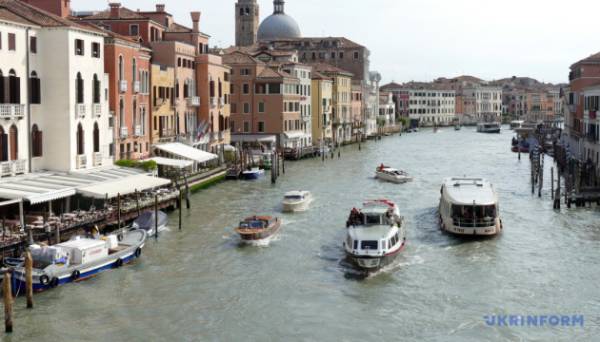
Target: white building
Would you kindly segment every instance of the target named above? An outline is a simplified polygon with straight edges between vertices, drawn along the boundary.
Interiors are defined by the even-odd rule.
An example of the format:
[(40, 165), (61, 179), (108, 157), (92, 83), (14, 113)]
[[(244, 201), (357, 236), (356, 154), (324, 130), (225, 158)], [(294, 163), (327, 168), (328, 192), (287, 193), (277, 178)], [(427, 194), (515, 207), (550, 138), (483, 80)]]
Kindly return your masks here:
[[(2, 113), (10, 116), (8, 122), (4, 121), (8, 131), (16, 132), (8, 141), (8, 151), (14, 153), (8, 157), (17, 169), (24, 162), (26, 171), (50, 170), (66, 172), (113, 164), (107, 148), (112, 141), (112, 133), (109, 124), (107, 93), (108, 77), (104, 72), (103, 44), (104, 34), (92, 27), (80, 25), (18, 1), (7, 1), (0, 4), (4, 11), (0, 15), (0, 34), (4, 43), (0, 49), (0, 69), (4, 77), (9, 76), (9, 89), (5, 90), (5, 104), (0, 105)], [(29, 83), (27, 75), (32, 79)]]
[(437, 125), (442, 126), (447, 125), (451, 125), (456, 118), (456, 95), (454, 90), (421, 89), (417, 90), (411, 89), (409, 92), (409, 118), (413, 121), (418, 122), (420, 126), (432, 126)]
[(465, 119), (471, 121), (471, 123), (485, 121), (489, 121), (500, 122), (502, 114), (502, 88), (489, 86), (474, 86), (476, 87), (464, 88), (463, 91), (464, 111)]
[(292, 76), (299, 79), (300, 83), (297, 87), (297, 94), (300, 95), (300, 99), (301, 127), (304, 135), (300, 138), (300, 147), (305, 147), (312, 146), (313, 142), (312, 137), (312, 82), (312, 67), (308, 65), (293, 63), (283, 64), (283, 70)]
[(364, 108), (365, 114), (365, 121), (364, 125), (366, 132), (366, 136), (372, 136), (377, 134), (377, 119), (379, 112), (379, 89), (382, 76), (377, 72), (374, 71), (369, 73), (369, 82), (367, 86), (367, 91), (364, 98), (365, 104)]
[(396, 107), (394, 102), (392, 93), (380, 93), (379, 110), (379, 117), (378, 122), (385, 128), (389, 128), (395, 125), (396, 111), (395, 109)]

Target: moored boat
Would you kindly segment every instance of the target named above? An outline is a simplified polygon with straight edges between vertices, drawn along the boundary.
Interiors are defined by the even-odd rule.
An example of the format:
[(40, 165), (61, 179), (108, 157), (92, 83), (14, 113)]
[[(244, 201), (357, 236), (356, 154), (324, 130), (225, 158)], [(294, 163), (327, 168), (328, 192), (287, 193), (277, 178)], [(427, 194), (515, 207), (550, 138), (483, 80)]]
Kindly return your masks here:
[(462, 125), (458, 125), (458, 124), (454, 126), (455, 131), (460, 131), (462, 127), (460, 126)]
[(254, 241), (267, 239), (279, 231), (281, 225), (281, 221), (279, 218), (268, 216), (254, 216), (244, 219), (235, 230), (240, 236), (243, 241)]
[[(118, 268), (140, 257), (147, 235), (145, 230), (133, 230), (117, 235), (109, 235), (98, 239), (82, 238), (78, 237), (60, 244), (42, 247), (35, 245), (30, 246), (33, 262), (33, 290), (39, 292), (72, 282), (80, 281), (112, 268)], [(25, 269), (22, 265), (13, 269), (13, 292), (18, 293), (25, 293)]]
[(442, 230), (446, 231), (453, 234), (475, 236), (487, 236), (499, 234), (503, 228), (499, 214), (498, 197), (496, 192), (492, 184), (481, 178), (449, 178), (444, 181), (441, 190), (441, 195), (439, 207), (440, 221)]
[(378, 179), (389, 182), (400, 184), (408, 182), (414, 179), (404, 171), (403, 171), (388, 167), (382, 164), (376, 169), (375, 176)]
[(283, 212), (293, 212), (306, 211), (313, 199), (312, 194), (308, 191), (292, 191), (285, 194), (282, 204), (283, 204)]
[(166, 230), (168, 222), (168, 218), (167, 214), (161, 211), (158, 211), (158, 222), (156, 222), (155, 215), (154, 211), (146, 211), (139, 216), (132, 224), (132, 229), (138, 229), (145, 230), (148, 235), (153, 235), (156, 231), (156, 226), (158, 226), (158, 234)]
[(246, 170), (242, 172), (242, 178), (246, 180), (256, 180), (261, 178), (265, 173), (265, 171), (257, 167), (255, 167), (248, 170)]
[(396, 204), (388, 200), (377, 200), (365, 202), (360, 210), (353, 208), (346, 224), (347, 228), (347, 233), (343, 245), (347, 256), (355, 266), (364, 271), (369, 272), (374, 272), (392, 263), (404, 248), (406, 240), (406, 235), (402, 217)]
[(494, 122), (482, 122), (477, 125), (477, 132), (482, 133), (500, 133), (501, 131), (501, 127), (500, 123)]

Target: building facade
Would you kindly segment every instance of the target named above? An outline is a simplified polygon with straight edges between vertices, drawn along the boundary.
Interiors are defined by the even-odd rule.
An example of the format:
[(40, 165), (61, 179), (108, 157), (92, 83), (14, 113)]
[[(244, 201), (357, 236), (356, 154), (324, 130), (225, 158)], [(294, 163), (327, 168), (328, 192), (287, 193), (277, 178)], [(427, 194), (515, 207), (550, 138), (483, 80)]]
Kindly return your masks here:
[(176, 129), (174, 89), (175, 89), (175, 75), (174, 68), (153, 63), (151, 66), (151, 90), (152, 94), (151, 109), (151, 143), (156, 144), (164, 142), (172, 141), (175, 136)]
[(333, 81), (332, 79), (317, 72), (313, 72), (312, 75), (312, 129), (313, 145), (320, 146), (323, 144), (327, 145), (333, 142), (332, 119), (332, 103)]
[(256, 0), (239, 0), (235, 6), (235, 28), (236, 32), (235, 43), (236, 46), (253, 46), (257, 41), (257, 35), (259, 24), (259, 12), (260, 8)]
[(412, 88), (409, 92), (409, 117), (413, 123), (413, 127), (416, 123), (420, 126), (442, 126), (451, 125), (456, 118), (455, 108), (455, 92), (451, 90), (423, 89), (414, 90)]
[(474, 87), (466, 87), (462, 89), (462, 96), (464, 112), (461, 122), (468, 123), (475, 123), (483, 121), (487, 121), (500, 122), (502, 115), (502, 89), (498, 87), (488, 86), (476, 86)]

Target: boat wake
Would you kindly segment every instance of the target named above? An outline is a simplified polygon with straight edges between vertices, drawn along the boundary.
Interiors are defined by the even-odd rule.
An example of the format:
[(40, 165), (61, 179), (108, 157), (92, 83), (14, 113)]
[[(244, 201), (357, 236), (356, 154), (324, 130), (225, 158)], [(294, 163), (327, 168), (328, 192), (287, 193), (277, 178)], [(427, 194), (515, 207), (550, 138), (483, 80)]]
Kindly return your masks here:
[(261, 240), (247, 241), (240, 239), (239, 240), (239, 244), (241, 245), (245, 245), (255, 247), (262, 247), (260, 248), (268, 247), (271, 243), (272, 242), (279, 241), (281, 238), (280, 232), (275, 234), (267, 238)]

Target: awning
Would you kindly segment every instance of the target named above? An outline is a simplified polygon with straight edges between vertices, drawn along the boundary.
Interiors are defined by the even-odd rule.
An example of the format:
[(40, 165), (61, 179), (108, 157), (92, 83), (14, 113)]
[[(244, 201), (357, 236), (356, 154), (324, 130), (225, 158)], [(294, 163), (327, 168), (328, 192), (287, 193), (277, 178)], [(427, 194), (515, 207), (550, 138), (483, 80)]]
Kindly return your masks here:
[(143, 175), (138, 175), (136, 176), (132, 176), (108, 182), (100, 183), (84, 187), (78, 188), (77, 192), (84, 196), (99, 199), (110, 198), (114, 198), (119, 195), (126, 195), (134, 193), (137, 191), (144, 191), (168, 185), (172, 182), (167, 179), (160, 178)]
[(300, 131), (294, 131), (292, 132), (285, 132), (284, 134), (286, 138), (286, 139), (291, 140), (301, 139), (307, 137), (307, 136), (304, 132)]
[(232, 134), (231, 137), (231, 141), (232, 143), (241, 142), (241, 143), (245, 142), (254, 143), (252, 142), (261, 143), (276, 143), (277, 139), (275, 135), (257, 134)]
[(219, 159), (217, 155), (200, 150), (181, 143), (168, 143), (164, 144), (156, 145), (154, 147), (164, 152), (194, 161), (194, 162), (203, 163), (216, 159)]
[[(0, 198), (12, 200), (24, 200), (34, 205), (75, 195), (76, 191), (72, 184), (57, 184), (43, 181), (42, 176), (34, 176), (28, 175), (24, 176), (7, 178), (6, 181), (0, 182)], [(43, 176), (51, 176), (48, 174), (43, 174)]]
[(185, 160), (173, 159), (161, 157), (156, 157), (148, 159), (155, 162), (159, 165), (172, 167), (182, 169), (190, 166), (193, 165), (193, 162), (189, 160)]

